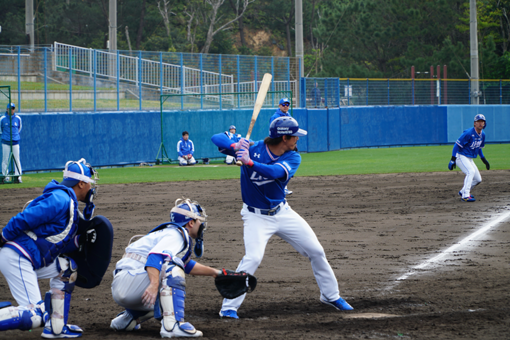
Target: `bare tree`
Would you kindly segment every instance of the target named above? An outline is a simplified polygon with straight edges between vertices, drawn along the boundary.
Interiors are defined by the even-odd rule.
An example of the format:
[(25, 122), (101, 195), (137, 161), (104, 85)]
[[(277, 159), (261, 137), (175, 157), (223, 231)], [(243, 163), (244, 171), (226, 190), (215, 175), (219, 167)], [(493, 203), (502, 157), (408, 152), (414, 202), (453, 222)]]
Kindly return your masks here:
[(194, 52), (195, 43), (196, 37), (196, 30), (200, 23), (199, 18), (200, 3), (196, 0), (188, 0), (186, 8), (183, 12), (188, 16), (187, 25), (187, 33), (186, 37), (187, 41), (191, 44), (190, 52)]
[(140, 48), (142, 37), (144, 26), (144, 22), (146, 10), (146, 0), (143, 0), (142, 2), (142, 6), (140, 16), (140, 21), (136, 39), (136, 50), (140, 50)]
[(211, 6), (211, 9), (207, 16), (209, 24), (205, 44), (202, 49), (200, 53), (208, 53), (214, 37), (218, 33), (232, 28), (231, 24), (239, 19), (245, 13), (246, 9), (250, 3), (254, 2), (256, 0), (237, 0), (236, 5), (236, 17), (217, 28), (214, 28), (221, 22), (222, 16), (218, 17), (218, 13), (219, 9), (223, 4), (226, 0), (204, 0), (207, 4)]
[[(245, 36), (244, 29), (244, 17), (242, 16), (240, 16), (238, 20), (238, 30), (239, 30), (241, 46), (246, 46)], [(235, 4), (234, 0), (229, 0), (230, 5), (233, 10), (234, 10), (235, 14), (235, 15), (239, 15), (239, 6), (236, 6), (236, 2)]]
[(170, 26), (170, 19), (169, 21), (170, 14), (172, 15), (176, 15), (175, 13), (170, 11), (169, 8), (168, 3), (169, 5), (170, 0), (163, 0), (163, 8), (161, 8), (161, 1), (157, 2), (158, 9), (163, 19), (166, 30), (169, 43), (169, 49), (173, 49), (173, 45), (171, 37)]

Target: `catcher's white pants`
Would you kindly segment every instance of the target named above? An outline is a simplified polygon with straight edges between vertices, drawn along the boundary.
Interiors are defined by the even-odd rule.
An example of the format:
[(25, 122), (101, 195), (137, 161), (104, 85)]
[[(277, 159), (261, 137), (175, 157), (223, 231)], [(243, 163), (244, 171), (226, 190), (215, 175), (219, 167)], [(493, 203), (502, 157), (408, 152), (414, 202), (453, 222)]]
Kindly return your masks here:
[(460, 154), (457, 154), (456, 164), (462, 171), (465, 175), (464, 184), (463, 188), (461, 190), (462, 197), (466, 198), (470, 197), (470, 190), (475, 186), (479, 184), (482, 180), (480, 173), (475, 163), (473, 158), (470, 158)]
[(191, 159), (186, 159), (180, 156), (178, 158), (180, 165), (192, 165), (196, 164), (196, 161), (192, 155)]
[(150, 280), (147, 273), (143, 267), (138, 269), (126, 269), (122, 270), (116, 274), (112, 283), (112, 295), (115, 302), (122, 307), (138, 311), (151, 311), (154, 309), (144, 305), (142, 301), (142, 295), (150, 284)]
[(10, 248), (3, 246), (0, 250), (0, 270), (4, 276), (9, 286), (11, 293), (20, 307), (25, 307), (31, 304), (35, 305), (42, 300), (38, 282), (38, 279), (50, 279), (50, 288), (64, 290), (64, 284), (59, 278), (60, 273), (57, 269), (56, 260), (47, 267), (43, 267), (37, 270), (34, 270), (31, 262)]
[[(11, 150), (11, 146), (2, 143), (2, 155), (3, 153), (2, 162), (2, 175), (7, 176), (9, 171), (8, 167), (9, 165), (8, 160), (9, 162), (9, 157)], [(20, 150), (19, 145), (13, 145), (12, 148), (13, 155), (17, 166), (14, 166), (15, 174), (15, 175), (19, 175), (23, 173), (22, 172), (20, 161), (19, 150)]]
[[(267, 243), (272, 235), (277, 235), (295, 248), (300, 254), (309, 258), (315, 278), (319, 286), (322, 299), (328, 301), (335, 301), (340, 297), (337, 280), (333, 271), (326, 258), (324, 250), (312, 229), (304, 219), (298, 214), (286, 203), (276, 215), (272, 216), (263, 215), (249, 212), (245, 204), (241, 212), (244, 223), (244, 240), (246, 253), (238, 266), (237, 271), (245, 271), (253, 275), (262, 261)], [(246, 293), (235, 299), (224, 299), (221, 310), (237, 310), (245, 299)]]

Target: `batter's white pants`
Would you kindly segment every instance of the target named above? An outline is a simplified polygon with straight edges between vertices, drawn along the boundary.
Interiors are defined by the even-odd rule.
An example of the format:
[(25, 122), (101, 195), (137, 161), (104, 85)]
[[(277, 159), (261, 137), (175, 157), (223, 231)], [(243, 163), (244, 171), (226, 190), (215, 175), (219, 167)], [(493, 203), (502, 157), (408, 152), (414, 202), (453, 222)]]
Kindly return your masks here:
[(12, 249), (7, 247), (2, 247), (0, 250), (0, 271), (4, 276), (9, 286), (11, 293), (19, 306), (24, 307), (37, 304), (42, 299), (38, 283), (38, 279), (50, 279), (50, 288), (64, 290), (64, 283), (59, 278), (60, 273), (57, 269), (56, 260), (46, 267), (34, 270), (32, 264), (29, 260), (22, 256)]
[[(7, 176), (9, 171), (8, 166), (9, 168), (9, 157), (11, 150), (11, 146), (2, 143), (2, 155), (3, 153), (2, 162), (2, 175)], [(22, 172), (20, 161), (19, 150), (20, 150), (19, 145), (13, 145), (12, 148), (13, 155), (17, 166), (14, 166), (15, 170), (15, 175), (19, 175), (23, 173)]]
[(148, 312), (153, 310), (153, 308), (148, 307), (143, 304), (142, 299), (143, 294), (150, 284), (150, 280), (148, 275), (144, 268), (129, 270), (126, 269), (122, 270), (116, 274), (112, 283), (112, 295), (115, 302), (119, 305), (125, 308), (138, 311), (144, 311)]
[[(277, 235), (291, 245), (302, 255), (308, 257), (311, 263), (312, 269), (320, 290), (321, 296), (325, 301), (335, 301), (340, 297), (337, 280), (333, 271), (326, 258), (324, 250), (312, 229), (304, 219), (298, 214), (286, 203), (276, 215), (272, 216), (262, 215), (254, 213), (248, 211), (245, 204), (241, 212), (244, 223), (244, 231), (245, 255), (237, 268), (237, 271), (245, 271), (253, 275), (262, 261), (267, 243), (272, 235)], [(237, 310), (245, 299), (246, 293), (235, 299), (224, 299), (221, 310)]]
[(196, 164), (196, 161), (192, 155), (191, 159), (183, 159), (185, 158), (178, 156), (179, 164), (184, 166), (188, 165), (192, 165)]
[(470, 192), (473, 187), (481, 183), (482, 179), (479, 171), (475, 163), (473, 158), (470, 158), (460, 154), (457, 154), (456, 164), (462, 171), (465, 174), (464, 185), (460, 192), (461, 192), (463, 198), (470, 197)]

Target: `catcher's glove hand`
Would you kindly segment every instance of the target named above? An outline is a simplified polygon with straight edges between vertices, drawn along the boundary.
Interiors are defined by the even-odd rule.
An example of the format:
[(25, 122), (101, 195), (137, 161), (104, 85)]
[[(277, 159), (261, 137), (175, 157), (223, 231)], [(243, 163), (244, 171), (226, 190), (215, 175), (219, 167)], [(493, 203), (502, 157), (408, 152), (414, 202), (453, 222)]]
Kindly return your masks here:
[(252, 292), (256, 288), (257, 281), (256, 277), (243, 271), (237, 272), (230, 270), (222, 269), (220, 274), (215, 278), (215, 284), (218, 290), (223, 297), (229, 299), (233, 299), (238, 297), (243, 294), (248, 292)]

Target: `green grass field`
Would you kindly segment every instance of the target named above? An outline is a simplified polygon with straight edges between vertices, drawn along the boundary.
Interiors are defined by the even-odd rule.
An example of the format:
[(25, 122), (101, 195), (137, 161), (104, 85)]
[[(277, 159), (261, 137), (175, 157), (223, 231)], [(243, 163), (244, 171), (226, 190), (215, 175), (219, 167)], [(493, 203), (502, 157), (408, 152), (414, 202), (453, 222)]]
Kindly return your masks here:
[[(448, 171), (447, 166), (451, 156), (452, 146), (424, 146), (422, 147), (408, 147), (355, 149), (318, 153), (302, 154), (302, 162), (296, 176), (320, 176), (362, 174), (395, 173), (430, 172)], [(211, 180), (239, 178), (239, 168), (235, 166), (228, 166), (218, 161), (207, 165), (198, 165), (190, 167), (181, 167), (177, 165), (166, 165), (99, 169), (99, 185), (106, 184), (187, 181)], [(484, 153), (491, 166), (491, 170), (510, 170), (510, 144), (489, 144), (484, 148)], [(51, 179), (62, 180), (62, 171), (24, 175), (22, 184), (6, 184), (0, 185), (0, 189), (28, 187), (44, 187)], [(475, 162), (480, 170), (486, 171), (483, 163), (477, 158)]]

